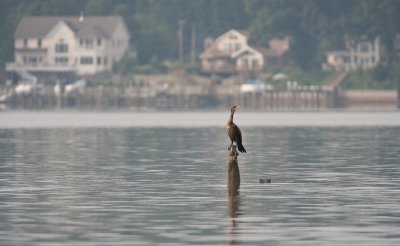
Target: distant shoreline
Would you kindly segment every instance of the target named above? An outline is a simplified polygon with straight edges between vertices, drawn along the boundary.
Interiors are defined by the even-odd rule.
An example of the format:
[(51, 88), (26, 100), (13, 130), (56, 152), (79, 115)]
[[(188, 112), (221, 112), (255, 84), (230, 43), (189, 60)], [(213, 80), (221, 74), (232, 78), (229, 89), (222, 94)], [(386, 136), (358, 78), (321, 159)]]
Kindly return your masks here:
[[(228, 116), (228, 112), (217, 111), (209, 112), (109, 112), (60, 111), (59, 111), (4, 111), (0, 113), (0, 129), (33, 128), (114, 128), (147, 127), (154, 128), (159, 127), (176, 128), (207, 127), (224, 127)], [(237, 123), (244, 127), (357, 127), (400, 127), (400, 112), (394, 111), (392, 112), (263, 112), (239, 112), (236, 116)]]

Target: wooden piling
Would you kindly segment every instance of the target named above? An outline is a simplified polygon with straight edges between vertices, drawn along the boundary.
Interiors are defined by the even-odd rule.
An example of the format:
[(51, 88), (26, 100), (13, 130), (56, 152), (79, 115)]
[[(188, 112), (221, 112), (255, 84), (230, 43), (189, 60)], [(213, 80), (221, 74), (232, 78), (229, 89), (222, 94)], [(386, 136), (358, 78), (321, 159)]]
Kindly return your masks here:
[(227, 181), (228, 193), (232, 194), (237, 192), (240, 186), (240, 173), (238, 165), (238, 161), (237, 159), (238, 153), (236, 149), (236, 146), (231, 146), (229, 153), (229, 158), (227, 164)]

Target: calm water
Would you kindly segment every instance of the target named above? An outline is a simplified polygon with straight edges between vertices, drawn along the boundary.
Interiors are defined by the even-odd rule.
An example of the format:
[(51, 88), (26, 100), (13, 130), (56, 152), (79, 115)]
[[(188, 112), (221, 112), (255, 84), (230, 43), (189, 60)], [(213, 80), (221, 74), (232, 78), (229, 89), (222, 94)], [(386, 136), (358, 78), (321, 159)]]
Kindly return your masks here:
[[(386, 127), (257, 127), (244, 124), (242, 130), (247, 153), (239, 156), (241, 179), (240, 193), (235, 197), (228, 197), (226, 185), (227, 137), (223, 127), (177, 127), (91, 128), (79, 127), (57, 128), (0, 128), (0, 245), (255, 245), (400, 245), (400, 126)], [(259, 184), (258, 179), (270, 177), (272, 184)]]

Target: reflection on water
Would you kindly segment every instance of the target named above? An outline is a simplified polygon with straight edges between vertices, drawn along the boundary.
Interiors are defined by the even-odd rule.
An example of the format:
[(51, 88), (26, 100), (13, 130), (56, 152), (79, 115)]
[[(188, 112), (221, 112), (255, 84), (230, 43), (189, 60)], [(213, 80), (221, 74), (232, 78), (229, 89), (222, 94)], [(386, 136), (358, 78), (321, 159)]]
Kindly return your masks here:
[[(345, 244), (368, 245), (400, 245), (400, 204), (400, 167), (398, 163), (400, 156), (400, 128), (272, 128), (241, 127), (248, 153), (238, 156), (241, 179), (239, 192), (229, 192), (226, 179), (229, 142), (224, 128), (113, 128), (91, 129), (82, 128), (36, 129), (0, 129), (0, 245), (7, 245), (192, 245), (280, 245), (341, 245)], [(271, 176), (272, 184), (259, 184), (258, 179)]]
[(236, 245), (240, 243), (237, 240), (238, 228), (238, 224), (236, 218), (241, 214), (240, 207), (240, 197), (239, 193), (240, 183), (240, 174), (238, 160), (238, 151), (236, 150), (236, 146), (230, 146), (227, 164), (227, 185), (228, 203), (229, 215), (231, 219), (230, 231), (231, 239), (229, 242), (229, 245)]
[(232, 193), (228, 192), (229, 215), (231, 219), (230, 222), (230, 227), (229, 232), (230, 236), (229, 245), (239, 245), (240, 241), (238, 240), (239, 236), (238, 234), (240, 233), (239, 224), (237, 220), (238, 216), (241, 215), (240, 205), (241, 201), (240, 199), (240, 195), (238, 191), (236, 191)]

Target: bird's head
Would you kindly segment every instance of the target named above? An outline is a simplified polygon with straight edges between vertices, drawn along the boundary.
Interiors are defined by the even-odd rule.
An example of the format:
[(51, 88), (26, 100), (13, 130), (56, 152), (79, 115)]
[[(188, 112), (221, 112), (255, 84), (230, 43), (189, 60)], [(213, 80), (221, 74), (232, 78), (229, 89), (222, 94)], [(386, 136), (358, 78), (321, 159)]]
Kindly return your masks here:
[(239, 108), (241, 106), (235, 105), (231, 107), (231, 113), (232, 113), (236, 112)]

